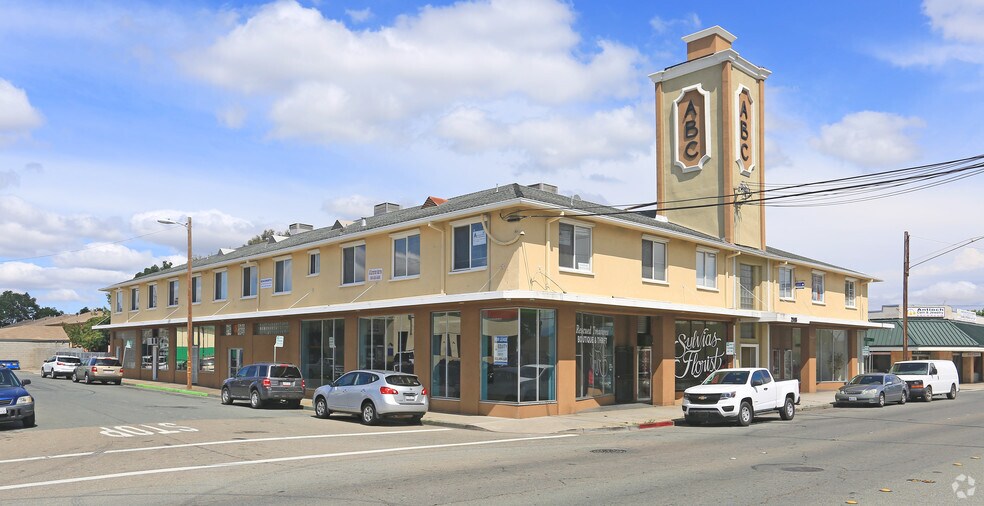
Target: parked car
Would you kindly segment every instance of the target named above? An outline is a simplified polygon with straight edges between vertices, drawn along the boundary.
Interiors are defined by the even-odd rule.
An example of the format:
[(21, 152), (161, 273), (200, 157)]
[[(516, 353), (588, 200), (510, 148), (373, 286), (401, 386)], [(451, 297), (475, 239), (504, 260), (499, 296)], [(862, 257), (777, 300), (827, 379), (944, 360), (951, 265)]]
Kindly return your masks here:
[(896, 375), (887, 373), (869, 373), (857, 375), (835, 393), (835, 405), (854, 404), (872, 404), (882, 407), (888, 402), (895, 402), (904, 405), (908, 399), (908, 388), (905, 382)]
[(80, 358), (68, 355), (54, 355), (44, 361), (41, 367), (41, 377), (49, 376), (55, 380), (58, 376), (63, 376), (67, 378), (71, 376), (77, 366), (82, 362)]
[(683, 410), (687, 424), (697, 424), (704, 421), (733, 421), (742, 426), (748, 426), (752, 421), (754, 416), (764, 413), (778, 411), (782, 420), (791, 420), (795, 413), (795, 405), (800, 402), (799, 380), (775, 381), (768, 369), (760, 368), (719, 369), (710, 374), (703, 383), (686, 389), (683, 400)]
[(9, 359), (0, 359), (0, 367), (4, 367), (11, 370), (20, 370), (19, 360)]
[(910, 396), (915, 397), (920, 397), (926, 402), (931, 402), (934, 395), (945, 393), (949, 399), (955, 399), (960, 388), (960, 384), (955, 365), (951, 360), (912, 360), (896, 362), (889, 371), (900, 377), (907, 385)]
[(99, 381), (103, 383), (110, 383), (121, 384), (124, 373), (123, 367), (118, 358), (110, 357), (91, 357), (84, 362), (76, 366), (72, 374), (72, 378), (73, 382), (83, 381), (90, 385), (93, 381)]
[(34, 399), (24, 387), (32, 383), (30, 379), (20, 380), (12, 370), (5, 367), (0, 367), (0, 422), (16, 421), (20, 420), (25, 428), (35, 427), (35, 420)]
[(314, 392), (313, 399), (316, 417), (327, 418), (335, 412), (357, 414), (364, 425), (376, 425), (381, 418), (407, 418), (418, 424), (429, 408), (428, 390), (419, 382), (418, 376), (400, 372), (380, 370), (355, 370), (345, 374), (336, 381), (320, 387)]
[(265, 362), (243, 366), (234, 377), (228, 378), (223, 382), (221, 389), (221, 404), (231, 405), (235, 400), (248, 400), (251, 407), (255, 409), (263, 407), (266, 403), (275, 401), (284, 403), (294, 408), (299, 408), (305, 393), (305, 382), (298, 367), (292, 364)]

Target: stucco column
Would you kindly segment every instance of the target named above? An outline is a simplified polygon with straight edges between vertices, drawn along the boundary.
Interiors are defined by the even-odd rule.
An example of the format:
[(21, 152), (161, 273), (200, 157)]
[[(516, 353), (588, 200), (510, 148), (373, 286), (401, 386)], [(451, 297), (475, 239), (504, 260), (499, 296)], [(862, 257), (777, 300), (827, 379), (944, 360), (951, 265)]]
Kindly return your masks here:
[(675, 401), (675, 319), (669, 316), (657, 317), (652, 318), (650, 331), (653, 336), (653, 355), (652, 400), (652, 404), (658, 406), (673, 405)]
[(479, 414), (479, 405), (481, 393), (481, 310), (476, 307), (467, 307), (461, 311), (461, 340), (459, 345), (461, 380), (460, 404), (460, 414)]
[(974, 357), (965, 356), (962, 360), (961, 373), (961, 383), (972, 383), (974, 376), (974, 366), (976, 361)]
[(557, 342), (556, 387), (556, 395), (558, 414), (569, 414), (575, 412), (576, 400), (576, 331), (576, 312), (574, 308), (562, 307), (557, 310), (556, 338)]
[(858, 331), (855, 329), (850, 329), (847, 331), (848, 353), (848, 361), (847, 378), (848, 380), (860, 372), (859, 366), (858, 347)]
[(817, 348), (816, 329), (813, 327), (805, 327), (802, 332), (802, 351), (803, 355), (800, 373), (800, 384), (801, 392), (809, 393), (813, 393), (817, 391), (817, 378), (816, 374), (817, 354)]

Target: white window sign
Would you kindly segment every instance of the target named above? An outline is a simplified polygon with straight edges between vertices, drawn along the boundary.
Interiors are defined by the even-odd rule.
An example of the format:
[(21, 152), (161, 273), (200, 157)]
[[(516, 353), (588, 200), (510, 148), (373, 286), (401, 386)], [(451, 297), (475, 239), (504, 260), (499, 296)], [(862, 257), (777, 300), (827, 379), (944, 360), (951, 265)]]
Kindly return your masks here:
[(508, 365), (508, 336), (502, 335), (498, 335), (494, 337), (493, 364), (497, 366), (503, 366)]
[(273, 278), (262, 278), (260, 281), (260, 288), (267, 289), (272, 288), (273, 284)]
[(368, 281), (381, 281), (383, 277), (383, 268), (373, 268), (367, 270), (368, 276)]
[(277, 335), (276, 338), (276, 342), (275, 347), (281, 348), (284, 347), (284, 336), (282, 335)]
[(474, 246), (482, 246), (486, 244), (486, 235), (484, 229), (481, 229), (473, 231), (472, 244)]

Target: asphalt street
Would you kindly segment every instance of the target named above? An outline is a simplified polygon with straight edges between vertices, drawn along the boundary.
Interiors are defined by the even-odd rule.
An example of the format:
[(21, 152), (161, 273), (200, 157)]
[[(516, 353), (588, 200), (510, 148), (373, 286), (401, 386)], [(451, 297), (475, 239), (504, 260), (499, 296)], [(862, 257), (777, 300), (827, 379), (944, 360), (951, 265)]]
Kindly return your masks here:
[(799, 413), (793, 421), (768, 420), (745, 428), (731, 426), (669, 427), (647, 430), (569, 434), (510, 434), (395, 423), (366, 428), (351, 418), (317, 420), (309, 410), (253, 410), (244, 406), (220, 406), (217, 400), (107, 385), (84, 385), (23, 374), (36, 383), (30, 387), (39, 404), (38, 428), (0, 427), (0, 500), (5, 504), (99, 504), (121, 500), (136, 504), (227, 504), (310, 503), (441, 504), (829, 504), (971, 504), (984, 502), (984, 488), (978, 495), (972, 484), (983, 478), (984, 391), (964, 391), (957, 399), (875, 408), (838, 408)]

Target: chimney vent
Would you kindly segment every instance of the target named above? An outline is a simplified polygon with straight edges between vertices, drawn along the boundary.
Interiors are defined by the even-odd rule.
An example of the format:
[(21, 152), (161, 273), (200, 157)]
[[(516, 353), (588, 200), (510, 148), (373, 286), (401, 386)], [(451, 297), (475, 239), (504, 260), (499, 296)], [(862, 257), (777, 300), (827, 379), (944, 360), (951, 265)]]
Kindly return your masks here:
[(558, 193), (558, 186), (549, 184), (540, 182), (542, 183), (537, 183), (528, 185), (528, 187), (556, 194)]
[(289, 225), (289, 233), (291, 236), (299, 234), (305, 232), (313, 230), (313, 226), (308, 224), (300, 223), (294, 223)]
[(381, 203), (374, 206), (374, 216), (377, 216), (391, 212), (396, 211), (401, 209), (400, 205), (392, 203)]
[(683, 41), (687, 43), (687, 60), (689, 61), (716, 53), (725, 50), (730, 49), (736, 37), (719, 26), (714, 26), (682, 38)]

